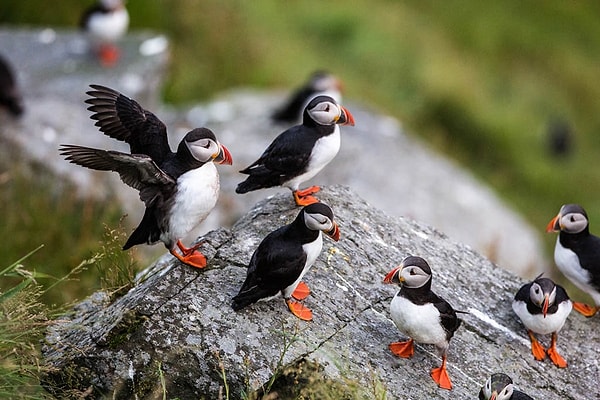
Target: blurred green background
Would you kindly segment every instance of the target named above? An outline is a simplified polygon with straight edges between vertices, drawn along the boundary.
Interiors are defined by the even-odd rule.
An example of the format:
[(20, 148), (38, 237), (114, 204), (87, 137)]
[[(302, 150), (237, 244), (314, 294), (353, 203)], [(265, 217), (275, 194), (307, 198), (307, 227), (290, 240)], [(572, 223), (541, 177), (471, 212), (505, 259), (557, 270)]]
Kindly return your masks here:
[[(597, 154), (600, 148), (600, 1), (529, 1), (505, 0), (500, 2), (415, 0), (411, 1), (359, 0), (354, 1), (130, 0), (126, 3), (131, 16), (131, 30), (146, 29), (165, 32), (171, 40), (172, 58), (164, 91), (164, 101), (179, 105), (202, 101), (230, 87), (294, 88), (316, 69), (329, 69), (345, 81), (345, 97), (400, 119), (409, 132), (471, 170), (542, 232), (564, 202), (578, 202), (587, 209), (596, 232), (600, 233), (600, 206), (597, 201), (600, 182)], [(59, 191), (50, 184), (36, 188), (36, 197), (28, 193), (30, 175), (25, 171), (0, 182), (4, 219), (0, 233), (4, 238), (0, 250), (9, 264), (42, 243), (47, 246), (32, 257), (33, 264), (58, 275), (99, 249), (104, 229), (97, 221), (103, 221), (111, 228), (117, 227), (121, 212), (112, 205), (76, 201), (71, 187)], [(45, 0), (4, 0), (0, 8), (0, 23), (5, 24), (76, 28), (81, 11), (93, 1), (65, 0), (49, 3)], [(552, 153), (549, 141), (551, 126), (564, 126), (572, 145), (565, 153)], [(72, 293), (60, 293), (67, 300), (83, 296), (95, 287), (93, 273)], [(550, 256), (557, 236), (543, 235)]]

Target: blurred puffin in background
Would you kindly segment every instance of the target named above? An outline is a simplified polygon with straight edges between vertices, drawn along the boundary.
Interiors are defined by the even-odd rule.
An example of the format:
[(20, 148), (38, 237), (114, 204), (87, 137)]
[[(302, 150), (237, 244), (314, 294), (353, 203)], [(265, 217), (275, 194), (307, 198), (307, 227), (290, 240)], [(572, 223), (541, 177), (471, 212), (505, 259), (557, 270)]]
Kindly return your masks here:
[(118, 61), (120, 57), (120, 51), (117, 45), (118, 40), (126, 34), (129, 26), (129, 15), (123, 0), (98, 0), (95, 4), (85, 10), (80, 20), (80, 27), (86, 32), (91, 50), (98, 58), (101, 64), (106, 67), (114, 66)]
[(22, 96), (19, 88), (16, 79), (13, 67), (6, 58), (0, 55), (0, 106), (6, 109), (13, 115), (17, 117), (21, 115), (24, 111)]
[(324, 70), (317, 70), (311, 74), (307, 82), (292, 93), (286, 101), (284, 105), (272, 114), (272, 118), (275, 122), (284, 123), (296, 123), (302, 118), (302, 114), (304, 109), (311, 99), (318, 95), (326, 95), (332, 97), (338, 103), (342, 103), (342, 97), (343, 85), (342, 81), (332, 74)]

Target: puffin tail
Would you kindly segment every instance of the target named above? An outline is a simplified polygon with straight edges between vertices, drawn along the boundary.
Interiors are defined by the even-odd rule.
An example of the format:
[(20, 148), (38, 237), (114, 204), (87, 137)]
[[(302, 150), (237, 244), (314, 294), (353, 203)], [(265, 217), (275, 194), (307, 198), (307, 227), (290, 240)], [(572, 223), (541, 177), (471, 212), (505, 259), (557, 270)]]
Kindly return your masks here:
[(146, 209), (142, 220), (138, 226), (129, 237), (122, 250), (126, 250), (136, 245), (146, 243), (150, 244), (159, 240), (160, 236), (160, 230), (151, 209)]
[(245, 290), (242, 289), (235, 297), (233, 297), (231, 306), (234, 311), (238, 311), (244, 308), (249, 305), (254, 303), (263, 298), (269, 297), (273, 295), (260, 288), (256, 286), (254, 286), (249, 289)]
[(285, 178), (275, 173), (263, 166), (259, 166), (251, 165), (251, 166), (239, 172), (250, 175), (245, 180), (237, 185), (235, 192), (241, 194), (260, 189), (268, 188), (281, 185), (284, 179)]

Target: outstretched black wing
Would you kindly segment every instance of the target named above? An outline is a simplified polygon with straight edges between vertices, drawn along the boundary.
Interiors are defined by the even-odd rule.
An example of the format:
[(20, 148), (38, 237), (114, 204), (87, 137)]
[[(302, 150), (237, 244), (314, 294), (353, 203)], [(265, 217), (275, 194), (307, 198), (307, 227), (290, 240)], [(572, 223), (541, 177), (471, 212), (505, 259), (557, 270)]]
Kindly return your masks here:
[(117, 172), (124, 183), (139, 191), (141, 200), (148, 206), (153, 203), (158, 194), (176, 185), (176, 181), (159, 168), (156, 164), (150, 157), (145, 155), (129, 154), (120, 152), (97, 149), (74, 145), (62, 145), (60, 148), (60, 154), (64, 156), (67, 161), (87, 168), (104, 171), (113, 171)]
[(110, 88), (99, 85), (89, 85), (93, 90), (86, 92), (91, 98), (84, 100), (89, 105), (88, 110), (93, 112), (90, 118), (97, 121), (95, 125), (105, 134), (112, 138), (129, 143), (132, 154), (144, 154), (149, 156), (157, 165), (161, 165), (171, 151), (168, 141), (166, 126), (151, 112), (144, 109), (134, 100)]

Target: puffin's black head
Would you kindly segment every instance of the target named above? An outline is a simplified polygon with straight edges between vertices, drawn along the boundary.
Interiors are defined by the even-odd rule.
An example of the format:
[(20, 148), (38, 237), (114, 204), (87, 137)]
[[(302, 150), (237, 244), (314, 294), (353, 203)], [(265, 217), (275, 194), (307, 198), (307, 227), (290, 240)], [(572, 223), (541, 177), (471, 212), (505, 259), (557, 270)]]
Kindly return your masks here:
[(320, 95), (313, 98), (306, 106), (303, 115), (303, 124), (309, 126), (317, 124), (318, 125), (331, 126), (337, 124), (354, 126), (354, 119), (351, 113), (345, 108), (337, 103), (331, 96)]
[(479, 393), (479, 400), (507, 400), (511, 398), (514, 390), (512, 379), (507, 375), (503, 373), (495, 373), (489, 377)]
[(325, 203), (317, 202), (304, 207), (298, 217), (301, 218), (304, 224), (308, 229), (315, 230), (320, 230), (336, 241), (338, 241), (340, 237), (340, 233), (338, 225), (334, 220), (333, 210)]
[(543, 278), (539, 275), (531, 284), (529, 296), (532, 303), (536, 306), (540, 308), (545, 319), (548, 311), (548, 308), (554, 304), (556, 297), (556, 293), (557, 291), (555, 283), (551, 279)]
[(186, 134), (182, 141), (180, 143), (178, 149), (178, 154), (189, 154), (195, 160), (201, 163), (204, 163), (212, 161), (216, 163), (232, 165), (232, 158), (230, 153), (227, 148), (219, 143), (211, 130), (206, 128), (196, 128)]
[(343, 91), (343, 85), (341, 81), (336, 77), (332, 74), (327, 71), (323, 70), (317, 70), (312, 73), (307, 86), (314, 92), (339, 91)]
[(407, 288), (418, 288), (422, 287), (432, 280), (432, 273), (429, 265), (423, 258), (415, 256), (407, 256), (400, 264), (400, 265), (389, 272), (384, 279), (384, 283), (392, 283), (399, 284)]
[(559, 212), (548, 224), (546, 228), (546, 232), (557, 232), (559, 231), (571, 234), (576, 234), (589, 230), (589, 220), (586, 211), (579, 204), (566, 204), (561, 207)]

